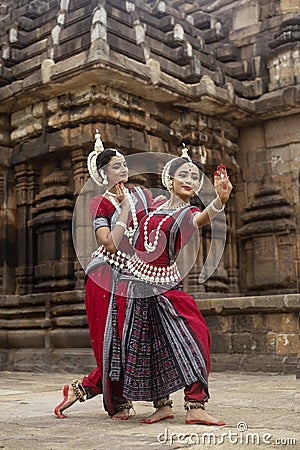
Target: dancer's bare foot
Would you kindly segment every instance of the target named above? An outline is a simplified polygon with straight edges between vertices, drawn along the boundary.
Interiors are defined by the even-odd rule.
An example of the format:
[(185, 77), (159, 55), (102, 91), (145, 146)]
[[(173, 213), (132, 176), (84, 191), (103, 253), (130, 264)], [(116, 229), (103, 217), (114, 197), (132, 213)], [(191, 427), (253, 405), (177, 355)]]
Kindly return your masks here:
[(134, 412), (132, 401), (124, 401), (124, 402), (116, 404), (114, 410), (115, 408), (115, 411), (111, 418), (114, 420), (127, 420), (130, 414), (130, 409), (133, 409)]
[(62, 413), (62, 412), (71, 406), (78, 400), (73, 388), (71, 384), (67, 384), (69, 385), (64, 385), (63, 390), (63, 400), (56, 406), (54, 410), (54, 414), (59, 418), (62, 419), (68, 417)]
[(150, 424), (158, 422), (162, 420), (171, 419), (175, 418), (174, 417), (172, 409), (170, 406), (162, 406), (162, 407), (158, 409), (151, 415), (146, 418), (140, 420), (142, 421), (139, 422)]
[(113, 420), (127, 420), (129, 416), (129, 409), (127, 408), (125, 409), (119, 410), (119, 411), (115, 413), (112, 417)]
[(204, 410), (200, 408), (194, 408), (196, 409), (191, 409), (187, 411), (186, 418), (185, 422), (188, 424), (198, 424), (207, 425), (218, 426), (222, 426), (226, 425), (226, 423), (217, 419), (210, 415)]

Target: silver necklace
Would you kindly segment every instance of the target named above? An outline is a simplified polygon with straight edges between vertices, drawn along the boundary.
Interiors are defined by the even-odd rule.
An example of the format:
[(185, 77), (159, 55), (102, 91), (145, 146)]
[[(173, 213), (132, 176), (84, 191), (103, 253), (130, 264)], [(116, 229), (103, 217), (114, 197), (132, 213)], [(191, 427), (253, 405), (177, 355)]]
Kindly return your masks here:
[[(159, 239), (159, 236), (161, 228), (165, 221), (169, 219), (174, 213), (176, 211), (185, 207), (189, 206), (189, 205), (183, 202), (173, 208), (170, 207), (170, 200), (168, 200), (168, 201), (159, 206), (158, 208), (150, 213), (145, 221), (143, 229), (144, 229), (144, 246), (147, 252), (147, 253), (151, 253), (155, 251), (157, 247)], [(159, 223), (156, 230), (153, 242), (150, 242), (148, 239), (149, 234), (148, 229), (148, 225), (150, 220), (157, 211), (161, 210), (162, 209), (171, 209), (171, 210)]]

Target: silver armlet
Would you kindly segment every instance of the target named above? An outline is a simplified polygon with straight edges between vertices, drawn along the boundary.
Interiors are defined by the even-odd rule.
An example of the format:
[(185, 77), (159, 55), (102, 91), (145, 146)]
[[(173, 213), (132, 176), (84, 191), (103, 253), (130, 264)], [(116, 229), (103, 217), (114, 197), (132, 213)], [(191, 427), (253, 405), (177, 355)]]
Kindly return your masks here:
[(125, 231), (127, 231), (127, 226), (124, 222), (120, 221), (117, 221), (116, 224), (117, 225), (121, 226), (124, 230)]

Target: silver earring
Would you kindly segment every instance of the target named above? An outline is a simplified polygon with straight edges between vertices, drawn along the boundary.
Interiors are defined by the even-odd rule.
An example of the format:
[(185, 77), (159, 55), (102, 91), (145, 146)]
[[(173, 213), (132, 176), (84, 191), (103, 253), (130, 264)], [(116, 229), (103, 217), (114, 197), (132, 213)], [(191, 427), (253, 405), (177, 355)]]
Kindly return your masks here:
[(173, 182), (169, 174), (168, 173), (165, 177), (165, 184), (168, 191), (171, 192), (173, 189)]
[(107, 176), (104, 172), (102, 168), (100, 171), (100, 174), (103, 181), (102, 182), (103, 185), (108, 185), (108, 181)]

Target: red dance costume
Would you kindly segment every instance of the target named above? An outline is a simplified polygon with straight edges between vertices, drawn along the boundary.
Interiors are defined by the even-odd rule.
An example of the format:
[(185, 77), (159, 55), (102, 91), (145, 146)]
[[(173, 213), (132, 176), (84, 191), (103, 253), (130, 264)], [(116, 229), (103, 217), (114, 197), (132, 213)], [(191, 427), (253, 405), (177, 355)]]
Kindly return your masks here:
[[(105, 329), (110, 327), (110, 323), (106, 321), (115, 289), (117, 285), (119, 276), (130, 255), (133, 251), (132, 247), (129, 242), (128, 238), (124, 236), (119, 247), (119, 257), (115, 254), (110, 254), (101, 246), (91, 259), (86, 269), (87, 276), (86, 280), (85, 303), (88, 320), (91, 343), (97, 365), (95, 369), (82, 379), (82, 385), (85, 390), (87, 399), (91, 398), (99, 394), (103, 393), (103, 346)], [(90, 203), (90, 214), (94, 225), (95, 233), (98, 228), (106, 226), (112, 229), (118, 220), (119, 214), (114, 205), (106, 198), (102, 196), (97, 196), (92, 199)], [(147, 212), (152, 200), (151, 194), (146, 189), (138, 188), (130, 188), (130, 193), (134, 201), (136, 214), (139, 221)], [(122, 381), (111, 382), (106, 379), (105, 384), (109, 390), (109, 402), (112, 406), (108, 411), (110, 415), (114, 415), (114, 406), (127, 401), (123, 395)], [(125, 314), (125, 303), (121, 302), (119, 314), (121, 316)], [(129, 214), (128, 225), (132, 225), (131, 217)]]
[[(194, 298), (182, 290), (182, 283), (178, 281), (179, 269), (176, 265), (176, 258), (179, 252), (186, 244), (193, 233), (197, 232), (192, 223), (195, 213), (200, 212), (198, 208), (189, 206), (176, 210), (166, 209), (162, 206), (143, 218), (140, 222), (134, 241), (136, 252), (127, 265), (130, 270), (121, 275), (117, 288), (117, 294), (112, 301), (112, 308), (108, 313), (112, 326), (109, 333), (105, 333), (104, 345), (107, 350), (104, 356), (104, 379), (108, 378), (115, 383), (123, 383), (123, 395), (129, 400), (157, 401), (184, 387), (186, 401), (207, 401), (209, 397), (208, 388), (208, 378), (210, 367), (210, 337), (208, 327), (198, 308)], [(104, 402), (109, 406), (109, 391), (104, 387)]]

